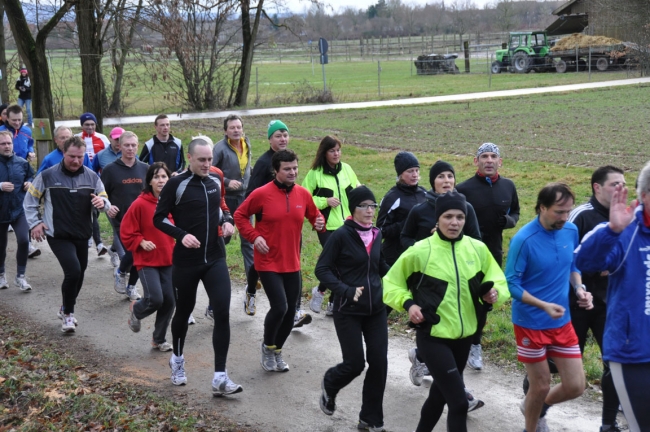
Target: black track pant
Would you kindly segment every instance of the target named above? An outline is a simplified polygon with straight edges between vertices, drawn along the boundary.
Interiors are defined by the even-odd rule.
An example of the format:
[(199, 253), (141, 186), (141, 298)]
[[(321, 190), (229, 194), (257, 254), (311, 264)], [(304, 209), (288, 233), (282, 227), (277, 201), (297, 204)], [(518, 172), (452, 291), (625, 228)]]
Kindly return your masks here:
[(153, 341), (157, 344), (163, 344), (166, 340), (165, 336), (173, 314), (175, 303), (174, 292), (172, 282), (172, 266), (166, 266), (164, 267), (143, 267), (138, 271), (144, 294), (144, 298), (136, 302), (133, 309), (136, 318), (140, 320), (145, 318), (154, 313), (156, 314), (153, 336)]
[(17, 274), (25, 274), (29, 248), (29, 228), (24, 213), (15, 220), (9, 223), (4, 223), (0, 224), (0, 273), (5, 273), (5, 267), (6, 251), (8, 240), (8, 228), (10, 224), (13, 227), (17, 244), (16, 258), (17, 268)]
[(625, 364), (610, 362), (610, 366), (614, 382), (629, 428), (631, 432), (646, 432), (650, 431), (650, 410), (648, 410), (648, 402), (650, 399), (650, 363), (632, 364)]
[(226, 370), (226, 361), (230, 339), (229, 311), (231, 296), (231, 289), (230, 278), (225, 258), (221, 258), (210, 263), (190, 267), (172, 265), (172, 279), (176, 304), (176, 310), (173, 317), (171, 326), (173, 341), (173, 352), (177, 357), (183, 354), (184, 343), (188, 327), (188, 319), (194, 309), (199, 281), (203, 283), (214, 313), (214, 323), (212, 339), (215, 360), (215, 372), (222, 372)]
[[(387, 359), (388, 337), (386, 322), (386, 310), (382, 310), (372, 315), (350, 315), (334, 311), (333, 319), (342, 352), (343, 362), (327, 370), (324, 377), (325, 386), (329, 394), (334, 396), (357, 377), (361, 374), (367, 360), (368, 370), (364, 380), (362, 394), (362, 406), (359, 415), (359, 419), (372, 426), (378, 427), (384, 425), (383, 412), (383, 400), (387, 374)], [(366, 356), (364, 359), (364, 340), (366, 347)]]
[(88, 240), (80, 240), (57, 239), (47, 236), (48, 243), (52, 251), (58, 260), (64, 273), (64, 279), (61, 288), (64, 313), (67, 314), (74, 313), (74, 307), (76, 303), (76, 299), (83, 284), (84, 274), (87, 267), (88, 257)]
[[(300, 272), (284, 273), (279, 273), (264, 271), (259, 271), (260, 278), (270, 304), (270, 309), (265, 318), (264, 327), (264, 344), (268, 346), (276, 346), (278, 350), (282, 348), (293, 327), (295, 312), (293, 308), (300, 294), (301, 281), (300, 280)], [(288, 305), (293, 305), (290, 309)]]
[(131, 251), (127, 250), (121, 240), (120, 231), (121, 224), (115, 220), (113, 227), (117, 234), (117, 236), (120, 240), (120, 243), (124, 251), (124, 254), (121, 258), (120, 264), (118, 268), (121, 273), (129, 273), (128, 285), (133, 286), (138, 282), (139, 276), (137, 271), (133, 271), (133, 256)]
[[(317, 232), (317, 235), (322, 248), (323, 247), (324, 247), (327, 241), (330, 237), (334, 231), (328, 230), (324, 232)], [(327, 289), (322, 283), (319, 283), (318, 289), (321, 293), (325, 293)]]
[(468, 403), (464, 388), (462, 374), (468, 358), (471, 342), (471, 337), (460, 339), (445, 339), (433, 337), (425, 330), (417, 329), (416, 341), (419, 354), (423, 359), (434, 380), (427, 399), (422, 407), (420, 420), (416, 432), (432, 432), (443, 411), (445, 405), (448, 405), (447, 424), (447, 430), (455, 432), (467, 432), (466, 421), (467, 417)]
[(98, 220), (99, 214), (99, 210), (93, 208), (92, 218), (93, 228), (93, 232), (92, 237), (95, 242), (96, 246), (102, 243), (100, 227)]
[[(591, 310), (586, 310), (583, 308), (573, 308), (571, 311), (572, 324), (579, 340), (580, 351), (583, 353), (589, 329), (591, 329), (593, 336), (597, 343), (602, 355), (603, 349), (603, 339), (606, 316), (606, 306), (602, 305), (597, 305)], [(619, 401), (609, 366), (607, 362), (603, 362), (603, 374), (601, 380), (601, 385), (603, 396), (602, 425), (612, 425), (616, 420), (618, 412)]]

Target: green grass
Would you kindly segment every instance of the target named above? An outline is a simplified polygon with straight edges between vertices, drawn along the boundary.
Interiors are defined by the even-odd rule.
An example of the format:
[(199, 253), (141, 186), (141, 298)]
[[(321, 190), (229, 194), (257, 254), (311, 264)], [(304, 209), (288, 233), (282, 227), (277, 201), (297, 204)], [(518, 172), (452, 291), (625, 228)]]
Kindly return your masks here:
[[(649, 98), (650, 86), (630, 87), (465, 103), (452, 103), (421, 106), (326, 112), (282, 116), (282, 120), (289, 126), (292, 138), (290, 146), (300, 156), (301, 178), (306, 174), (315, 154), (320, 139), (327, 134), (335, 134), (344, 140), (343, 160), (352, 166), (361, 182), (369, 186), (379, 200), (395, 182), (393, 159), (398, 150), (410, 150), (418, 156), (422, 169), (422, 185), (428, 188), (428, 168), (438, 159), (447, 160), (455, 166), (458, 182), (474, 174), (472, 156), (481, 142), (490, 141), (499, 144), (504, 158), (503, 175), (512, 179), (517, 186), (521, 208), (521, 217), (517, 228), (505, 231), (504, 247), (506, 251), (510, 239), (521, 226), (533, 219), (537, 192), (545, 184), (552, 181), (564, 181), (571, 185), (577, 195), (577, 204), (587, 201), (590, 195), (589, 178), (594, 168), (607, 163), (621, 166), (628, 170), (627, 183), (633, 185), (638, 171), (647, 160), (647, 120), (650, 116)], [(484, 338), (487, 357), (499, 364), (516, 365), (516, 354), (509, 308), (507, 304), (490, 314)], [(303, 233), (302, 270), (305, 296), (317, 283), (312, 271), (321, 249), (315, 234), (307, 226)], [(210, 120), (202, 122), (178, 122), (173, 124), (173, 133), (187, 143), (191, 136), (203, 133), (217, 140), (223, 136), (219, 120)], [(266, 126), (274, 116), (245, 117), (245, 131), (252, 141), (254, 159), (267, 149)], [(244, 281), (243, 264), (238, 241), (228, 244), (228, 263), (233, 280)], [(590, 381), (599, 380), (601, 372), (597, 346), (586, 349), (585, 366)], [(153, 125), (139, 125), (132, 128), (144, 141), (153, 133)], [(404, 322), (404, 316), (391, 317), (398, 327)], [(108, 224), (103, 222), (105, 238), (110, 236)]]

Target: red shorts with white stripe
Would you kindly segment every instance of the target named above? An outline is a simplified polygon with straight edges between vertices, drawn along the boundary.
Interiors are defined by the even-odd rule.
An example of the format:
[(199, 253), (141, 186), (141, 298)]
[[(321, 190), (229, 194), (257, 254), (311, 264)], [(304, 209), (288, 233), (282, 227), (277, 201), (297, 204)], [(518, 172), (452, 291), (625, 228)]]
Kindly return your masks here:
[(571, 322), (559, 328), (543, 330), (538, 330), (530, 329), (514, 325), (517, 347), (518, 361), (525, 363), (534, 363), (546, 360), (547, 356), (551, 357), (574, 358), (582, 358), (578, 343), (578, 339)]

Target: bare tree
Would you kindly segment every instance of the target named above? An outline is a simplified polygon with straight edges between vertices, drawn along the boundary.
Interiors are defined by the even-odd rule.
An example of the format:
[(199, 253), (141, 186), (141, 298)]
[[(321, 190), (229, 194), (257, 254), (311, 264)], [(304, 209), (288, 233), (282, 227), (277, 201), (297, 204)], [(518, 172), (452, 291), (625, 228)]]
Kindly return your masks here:
[(475, 25), (475, 19), (476, 5), (470, 0), (454, 0), (449, 7), (452, 19), (453, 26), (460, 39), (460, 46), (462, 46), (463, 39), (463, 35)]
[(50, 19), (39, 29), (34, 40), (24, 13), (22, 3), (18, 0), (3, 0), (5, 7), (5, 12), (9, 21), (17, 49), (28, 70), (34, 91), (32, 95), (32, 109), (35, 117), (49, 118), (52, 130), (54, 126), (54, 121), (51, 85), (48, 64), (45, 51), (47, 37), (58, 23), (72, 7), (73, 1), (65, 1), (57, 8), (53, 9)]
[(501, 0), (495, 5), (496, 19), (498, 26), (499, 30), (504, 32), (508, 32), (512, 30), (514, 26), (515, 22), (515, 13), (514, 9), (513, 0)]
[(9, 94), (7, 82), (9, 78), (7, 67), (8, 63), (6, 55), (5, 46), (6, 48), (5, 33), (4, 23), (5, 7), (4, 2), (0, 1), (0, 72), (2, 76), (0, 80), (0, 95), (2, 102), (6, 103), (9, 99)]
[(239, 0), (239, 4), (241, 15), (241, 25), (242, 47), (241, 60), (238, 73), (239, 78), (233, 105), (238, 106), (246, 106), (247, 100), (252, 69), (255, 42), (257, 37), (260, 22), (263, 12), (264, 0), (257, 0), (256, 4), (251, 2), (251, 0)]

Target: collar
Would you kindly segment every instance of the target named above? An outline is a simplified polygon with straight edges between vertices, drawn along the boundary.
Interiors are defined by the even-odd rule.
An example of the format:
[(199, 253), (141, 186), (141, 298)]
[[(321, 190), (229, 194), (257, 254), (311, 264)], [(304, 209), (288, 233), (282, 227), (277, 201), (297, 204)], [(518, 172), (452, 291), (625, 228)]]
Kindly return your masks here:
[(644, 225), (648, 228), (650, 228), (650, 214), (646, 210), (645, 208), (641, 211), (643, 211), (643, 219)]
[(462, 240), (462, 239), (464, 235), (462, 231), (461, 232), (458, 237), (454, 239), (450, 239), (445, 236), (439, 229), (436, 229), (436, 233), (439, 237), (442, 240), (447, 242), (454, 243), (459, 241)]
[(396, 184), (397, 188), (405, 192), (414, 193), (420, 188), (419, 184), (413, 185), (413, 186), (398, 182)]
[(354, 220), (352, 216), (348, 216), (344, 222), (344, 224), (353, 228), (360, 231), (369, 231), (373, 228), (373, 224), (371, 223), (370, 225), (366, 226), (360, 224)]
[(295, 183), (289, 186), (286, 185), (277, 181), (278, 180), (274, 179), (273, 182), (279, 190), (284, 190), (287, 192), (285, 193), (290, 193), (294, 187), (295, 185)]
[(63, 159), (60, 163), (61, 167), (61, 171), (67, 176), (72, 177), (78, 176), (84, 172), (84, 168), (83, 164), (77, 171), (71, 171), (66, 168), (64, 164), (64, 163)]
[(609, 220), (609, 209), (604, 207), (596, 198), (593, 194), (589, 201), (593, 208), (600, 214), (605, 217)]
[(323, 167), (323, 173), (335, 176), (341, 171), (342, 167), (342, 165), (340, 161), (335, 167), (331, 167), (326, 161)]
[(494, 176), (488, 177), (486, 176), (477, 171), (476, 174), (479, 178), (484, 179), (487, 183), (492, 184), (496, 182), (500, 177), (498, 171)]

